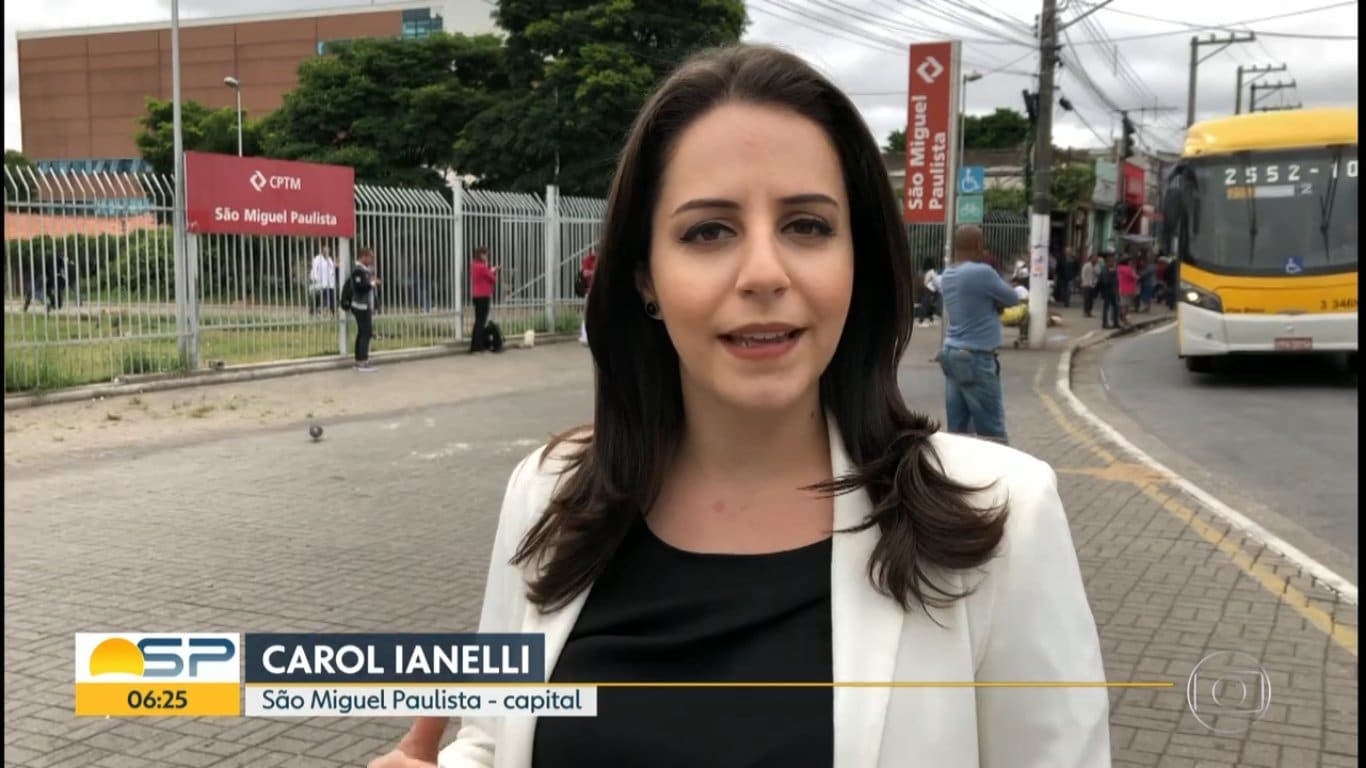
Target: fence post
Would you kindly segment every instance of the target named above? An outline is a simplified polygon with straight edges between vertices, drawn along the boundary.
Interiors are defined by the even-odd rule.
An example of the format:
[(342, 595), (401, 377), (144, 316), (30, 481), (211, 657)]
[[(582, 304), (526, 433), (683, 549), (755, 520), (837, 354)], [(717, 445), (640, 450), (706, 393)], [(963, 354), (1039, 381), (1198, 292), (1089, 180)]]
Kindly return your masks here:
[(555, 305), (558, 298), (559, 248), (560, 223), (558, 189), (555, 185), (548, 185), (546, 189), (545, 208), (545, 288), (547, 333), (554, 333), (557, 331)]
[(452, 185), (451, 227), (452, 231), (452, 267), (450, 271), (452, 301), (455, 321), (454, 340), (458, 344), (464, 341), (463, 330), (463, 268), (464, 260), (463, 229), (463, 179), (457, 177)]
[(185, 315), (188, 338), (187, 346), (189, 351), (189, 357), (187, 362), (188, 370), (192, 372), (197, 369), (202, 350), (199, 329), (199, 309), (200, 305), (198, 273), (199, 236), (187, 233), (185, 239), (185, 278), (186, 298)]
[[(338, 272), (337, 295), (339, 299), (344, 283), (349, 281), (353, 267), (351, 257), (351, 250), (352, 238), (339, 238), (338, 253)], [(343, 357), (347, 354), (348, 344), (347, 334), (349, 311), (340, 311), (338, 315), (338, 344), (339, 356)]]

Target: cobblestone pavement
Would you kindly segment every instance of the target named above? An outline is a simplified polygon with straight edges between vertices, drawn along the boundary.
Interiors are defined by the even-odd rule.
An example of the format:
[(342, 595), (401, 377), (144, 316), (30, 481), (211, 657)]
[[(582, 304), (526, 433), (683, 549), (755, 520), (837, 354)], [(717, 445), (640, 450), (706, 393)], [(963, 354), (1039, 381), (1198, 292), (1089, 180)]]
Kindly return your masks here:
[[(356, 766), (393, 745), (406, 723), (371, 719), (76, 719), (72, 714), (72, 634), (81, 631), (460, 631), (474, 628), (500, 496), (514, 463), (554, 431), (589, 419), (591, 370), (584, 349), (565, 344), (491, 357), (455, 357), (389, 366), (367, 377), (343, 370), (116, 402), (8, 413), (6, 459), (5, 518), (5, 766)], [(1116, 766), (1347, 766), (1357, 764), (1357, 611), (1124, 458), (1065, 410), (1053, 386), (1060, 349), (1092, 323), (1064, 310), (1065, 327), (1050, 330), (1048, 349), (1002, 351), (1012, 442), (1056, 467), (1112, 682), (1171, 682), (1173, 688), (1113, 690), (1112, 734)], [(1272, 704), (1263, 718), (1244, 733), (1213, 735), (1188, 710), (1185, 683), (1206, 654), (1240, 650), (1259, 660), (1271, 682)], [(938, 341), (938, 329), (917, 333), (901, 379), (912, 404), (942, 418), (942, 378), (930, 360)], [(231, 395), (272, 414), (224, 420), (226, 408), (188, 419), (171, 411), (170, 402), (220, 402)], [(327, 427), (323, 442), (310, 443), (304, 425), (319, 419)], [(43, 429), (73, 436), (55, 452)]]

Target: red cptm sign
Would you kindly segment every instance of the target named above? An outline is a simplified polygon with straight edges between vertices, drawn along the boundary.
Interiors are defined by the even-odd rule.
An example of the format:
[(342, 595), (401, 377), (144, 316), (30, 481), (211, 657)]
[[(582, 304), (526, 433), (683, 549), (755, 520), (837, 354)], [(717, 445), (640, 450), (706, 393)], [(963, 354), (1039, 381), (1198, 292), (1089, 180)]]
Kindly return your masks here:
[(190, 152), (186, 152), (187, 230), (195, 235), (211, 233), (353, 237), (355, 232), (354, 171), (351, 167)]
[(951, 146), (953, 84), (956, 80), (953, 42), (910, 45), (909, 95), (906, 134), (906, 165), (904, 189), (904, 209), (906, 223), (944, 223), (948, 218), (947, 203), (950, 187), (954, 180), (949, 161)]

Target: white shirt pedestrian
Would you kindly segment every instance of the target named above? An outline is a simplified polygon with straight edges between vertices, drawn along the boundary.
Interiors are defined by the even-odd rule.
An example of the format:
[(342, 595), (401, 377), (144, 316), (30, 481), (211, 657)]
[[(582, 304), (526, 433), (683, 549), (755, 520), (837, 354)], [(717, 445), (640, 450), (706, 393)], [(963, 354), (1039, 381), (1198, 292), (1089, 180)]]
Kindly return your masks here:
[(313, 259), (310, 277), (310, 284), (313, 291), (335, 290), (337, 286), (337, 270), (336, 263), (329, 253), (325, 251), (318, 253)]

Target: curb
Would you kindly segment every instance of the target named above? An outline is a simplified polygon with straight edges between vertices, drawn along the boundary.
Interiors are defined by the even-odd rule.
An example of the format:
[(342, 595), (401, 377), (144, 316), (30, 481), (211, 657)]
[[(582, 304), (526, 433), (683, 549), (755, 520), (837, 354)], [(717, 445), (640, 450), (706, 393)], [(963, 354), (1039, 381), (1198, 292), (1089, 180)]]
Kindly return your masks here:
[(1357, 586), (1184, 477), (1161, 463), (1132, 443), (1117, 430), (1092, 412), (1073, 392), (1071, 386), (1073, 362), (1076, 352), (1118, 338), (1124, 337), (1173, 319), (1169, 317), (1137, 324), (1130, 328), (1108, 334), (1089, 333), (1068, 345), (1059, 361), (1056, 380), (1056, 388), (1061, 397), (1074, 414), (1092, 427), (1129, 459), (1145, 466), (1193, 498), (1206, 510), (1246, 536), (1291, 562), (1352, 606), (1359, 604)]
[[(271, 379), (349, 368), (355, 363), (348, 357), (335, 356), (316, 360), (285, 363), (250, 364), (214, 371), (151, 378), (138, 381), (96, 385), (38, 395), (18, 395), (5, 397), (3, 409), (7, 412), (89, 400), (131, 396), (166, 391)], [(376, 353), (371, 357), (375, 363), (390, 364), (471, 354), (463, 343), (432, 347)], [(564, 343), (577, 338), (572, 334), (547, 334), (536, 336), (535, 345)], [(520, 345), (508, 345), (503, 351), (525, 351)]]

